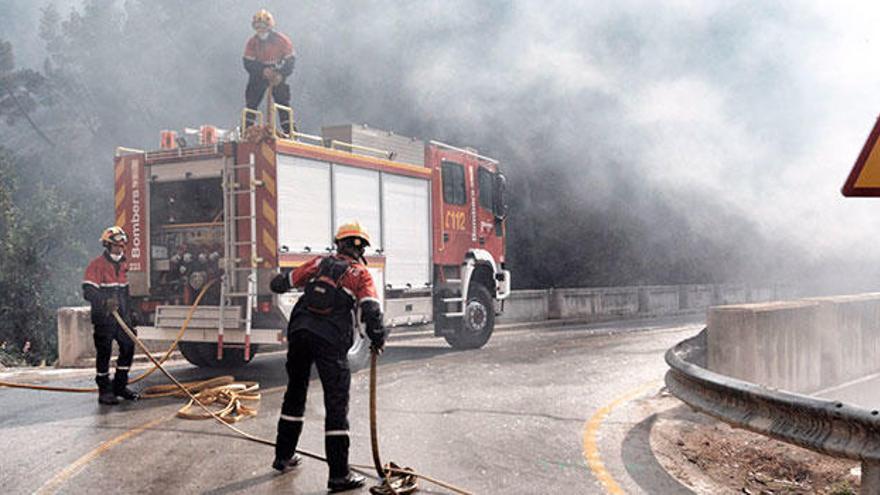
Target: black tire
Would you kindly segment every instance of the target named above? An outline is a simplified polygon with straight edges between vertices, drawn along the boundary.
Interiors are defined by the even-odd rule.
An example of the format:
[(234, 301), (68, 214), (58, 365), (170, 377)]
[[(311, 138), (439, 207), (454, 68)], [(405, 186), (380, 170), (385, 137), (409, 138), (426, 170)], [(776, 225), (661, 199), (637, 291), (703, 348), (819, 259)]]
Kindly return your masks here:
[(487, 288), (481, 284), (475, 283), (470, 287), (467, 300), (464, 307), (464, 314), (461, 318), (461, 322), (455, 333), (443, 336), (454, 349), (478, 349), (485, 345), (490, 338), (494, 329), (494, 319), (495, 315), (493, 300)]
[(224, 348), (223, 357), (222, 361), (217, 359), (217, 346), (215, 343), (195, 342), (180, 342), (179, 347), (182, 354), (190, 363), (199, 367), (226, 369), (234, 369), (242, 367), (252, 360), (257, 351), (256, 346), (252, 345), (249, 360), (245, 361), (244, 356), (244, 349), (240, 348)]

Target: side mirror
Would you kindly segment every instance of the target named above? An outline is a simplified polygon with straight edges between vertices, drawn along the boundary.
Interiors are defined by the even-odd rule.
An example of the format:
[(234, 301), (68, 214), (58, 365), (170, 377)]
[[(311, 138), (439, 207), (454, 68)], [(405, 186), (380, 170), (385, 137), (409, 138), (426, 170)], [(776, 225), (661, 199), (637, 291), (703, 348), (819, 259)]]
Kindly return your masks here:
[(493, 212), (497, 220), (504, 220), (507, 216), (509, 207), (506, 196), (507, 180), (503, 174), (499, 172), (495, 176), (493, 196)]

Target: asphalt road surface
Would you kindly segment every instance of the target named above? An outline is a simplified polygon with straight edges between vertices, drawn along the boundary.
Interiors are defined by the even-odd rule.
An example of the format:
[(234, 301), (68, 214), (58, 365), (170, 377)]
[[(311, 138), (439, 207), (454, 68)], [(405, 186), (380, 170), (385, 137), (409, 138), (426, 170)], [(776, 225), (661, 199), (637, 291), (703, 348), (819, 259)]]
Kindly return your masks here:
[[(638, 408), (638, 400), (658, 394), (666, 368), (662, 355), (671, 345), (698, 332), (703, 326), (701, 317), (681, 317), (552, 328), (500, 329), (483, 350), (453, 351), (441, 340), (417, 332), (393, 338), (380, 362), (378, 411), (381, 457), (476, 493), (530, 494), (607, 493), (679, 493), (687, 491), (666, 475), (652, 457), (648, 443), (651, 419)], [(154, 399), (113, 407), (99, 406), (94, 395), (39, 392), (0, 388), (0, 485), (4, 494), (31, 493), (283, 493), (312, 494), (325, 493), (327, 470), (323, 463), (308, 458), (297, 470), (280, 475), (271, 470), (272, 448), (240, 439), (213, 421), (191, 421), (175, 418), (181, 399)], [(258, 356), (251, 364), (235, 373), (238, 379), (259, 381), (263, 391), (259, 415), (239, 423), (242, 430), (273, 441), (285, 383), (283, 352)], [(368, 410), (369, 372), (364, 369), (353, 376), (351, 409), (351, 463), (371, 464)], [(323, 403), (319, 383), (312, 381), (301, 448), (323, 455)], [(93, 371), (82, 371), (0, 374), (0, 379), (78, 386), (92, 385)], [(184, 382), (218, 374), (180, 362), (170, 368)], [(443, 489), (422, 481), (421, 493), (450, 493)], [(165, 383), (158, 373), (147, 384)], [(369, 493), (366, 488), (348, 493)]]

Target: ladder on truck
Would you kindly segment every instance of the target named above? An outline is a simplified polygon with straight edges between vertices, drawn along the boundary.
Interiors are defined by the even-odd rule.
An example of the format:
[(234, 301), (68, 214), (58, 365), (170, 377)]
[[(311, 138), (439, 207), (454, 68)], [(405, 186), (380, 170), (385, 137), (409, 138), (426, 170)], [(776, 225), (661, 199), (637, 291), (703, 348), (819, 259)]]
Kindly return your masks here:
[[(224, 161), (222, 186), (223, 192), (224, 256), (224, 273), (221, 279), (221, 287), (217, 351), (217, 359), (222, 361), (224, 345), (224, 309), (236, 307), (232, 298), (246, 297), (245, 318), (239, 318), (239, 327), (244, 323), (244, 360), (249, 362), (251, 353), (250, 344), (254, 310), (257, 304), (257, 269), (261, 259), (257, 257), (257, 242), (256, 191), (263, 182), (256, 180), (255, 154), (251, 153), (247, 164), (236, 165), (233, 157), (227, 157)], [(238, 240), (238, 227), (241, 221), (247, 221), (248, 240)], [(248, 215), (241, 215), (238, 208), (239, 198), (244, 195), (248, 198)], [(250, 255), (247, 260), (238, 255), (241, 246), (248, 246)], [(247, 183), (242, 183), (239, 179), (242, 170), (247, 170)], [(242, 275), (246, 281), (246, 289), (242, 291)]]

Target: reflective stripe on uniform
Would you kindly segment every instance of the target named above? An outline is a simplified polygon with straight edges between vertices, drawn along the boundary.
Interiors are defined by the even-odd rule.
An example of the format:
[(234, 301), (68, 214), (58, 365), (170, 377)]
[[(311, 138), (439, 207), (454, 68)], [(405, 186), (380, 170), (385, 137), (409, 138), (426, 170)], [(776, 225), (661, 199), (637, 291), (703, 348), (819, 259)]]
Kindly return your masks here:
[(96, 373), (97, 378), (98, 377), (109, 376), (109, 372), (105, 372), (101, 373)]
[(87, 284), (93, 286), (97, 288), (101, 287), (100, 286), (99, 284), (88, 280), (83, 280), (83, 284)]
[(305, 418), (301, 417), (298, 417), (282, 414), (281, 413), (280, 418), (280, 419), (291, 422), (303, 422)]
[(117, 366), (116, 369), (118, 371), (126, 371), (130, 370), (130, 366)]
[(347, 436), (349, 435), (349, 431), (347, 430), (331, 430), (325, 432), (325, 436)]

